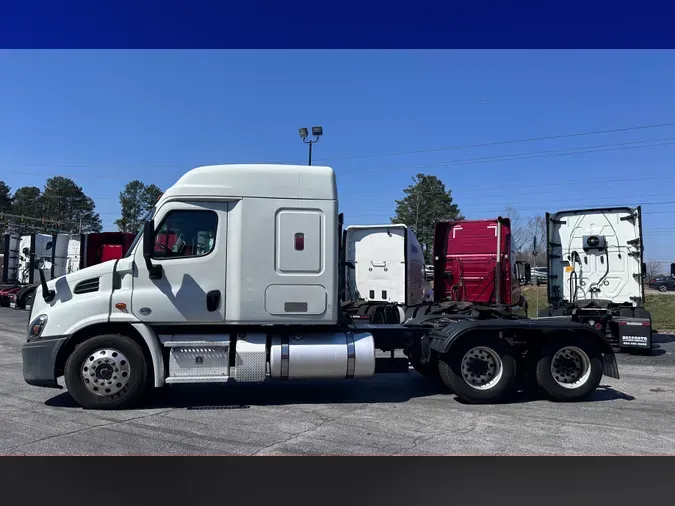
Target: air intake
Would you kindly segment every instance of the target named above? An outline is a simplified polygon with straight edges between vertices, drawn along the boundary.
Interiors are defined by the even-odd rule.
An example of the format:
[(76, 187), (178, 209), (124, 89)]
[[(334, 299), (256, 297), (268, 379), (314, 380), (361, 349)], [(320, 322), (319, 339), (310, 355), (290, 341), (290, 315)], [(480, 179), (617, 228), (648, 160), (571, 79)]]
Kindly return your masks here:
[(83, 294), (95, 292), (99, 291), (99, 278), (92, 278), (80, 282), (74, 287), (73, 293), (78, 294)]

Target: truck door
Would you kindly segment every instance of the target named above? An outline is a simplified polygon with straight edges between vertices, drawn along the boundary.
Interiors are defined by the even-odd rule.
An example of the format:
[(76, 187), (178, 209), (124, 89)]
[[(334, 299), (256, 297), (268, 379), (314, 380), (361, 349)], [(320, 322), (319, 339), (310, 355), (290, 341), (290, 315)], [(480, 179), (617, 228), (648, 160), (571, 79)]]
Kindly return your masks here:
[(161, 279), (151, 279), (143, 254), (142, 244), (135, 249), (134, 258), (137, 273), (134, 277), (132, 300), (132, 312), (139, 320), (150, 323), (221, 323), (225, 317), (225, 298), (227, 221), (228, 203), (170, 202), (160, 208), (155, 217), (155, 253), (151, 263), (162, 267)]

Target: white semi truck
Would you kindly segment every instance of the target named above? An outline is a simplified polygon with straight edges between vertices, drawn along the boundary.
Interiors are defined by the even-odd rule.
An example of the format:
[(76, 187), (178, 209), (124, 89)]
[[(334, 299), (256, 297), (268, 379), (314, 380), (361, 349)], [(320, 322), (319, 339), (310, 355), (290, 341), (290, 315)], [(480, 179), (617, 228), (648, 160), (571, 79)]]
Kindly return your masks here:
[(413, 232), (405, 224), (389, 224), (387, 225), (353, 225), (346, 228), (343, 235), (343, 240), (348, 268), (345, 269), (345, 292), (342, 302), (343, 310), (350, 313), (352, 318), (366, 320), (372, 323), (400, 323), (406, 319), (405, 312), (406, 307), (418, 306), (424, 302), (427, 287), (424, 256), (422, 248)]
[[(476, 403), (497, 402), (513, 391), (521, 374), (535, 375), (540, 388), (555, 400), (580, 400), (594, 393), (603, 375), (619, 378), (615, 356), (604, 335), (588, 325), (570, 321), (541, 321), (518, 317), (425, 316), (395, 325), (355, 324), (344, 317), (340, 306), (345, 260), (335, 174), (331, 167), (279, 165), (221, 165), (200, 167), (186, 173), (164, 193), (124, 257), (88, 267), (47, 282), (43, 275), (31, 311), (26, 341), (22, 348), (24, 381), (34, 386), (62, 388), (58, 381), (62, 375), (70, 395), (84, 408), (126, 408), (138, 403), (154, 387), (177, 383), (256, 382), (275, 380), (332, 378), (345, 380), (369, 377), (378, 372), (409, 372), (409, 359), (395, 357), (393, 351), (402, 349), (436, 372), (444, 384), (463, 400)], [(379, 359), (375, 350), (392, 352)]]
[(611, 207), (603, 208), (561, 211), (547, 214), (547, 227), (548, 297), (551, 307), (541, 312), (540, 316), (569, 319), (590, 325), (606, 335), (607, 339), (615, 350), (652, 352), (652, 335), (651, 314), (645, 309), (644, 279), (646, 272), (643, 256), (644, 247), (642, 231), (640, 207)]

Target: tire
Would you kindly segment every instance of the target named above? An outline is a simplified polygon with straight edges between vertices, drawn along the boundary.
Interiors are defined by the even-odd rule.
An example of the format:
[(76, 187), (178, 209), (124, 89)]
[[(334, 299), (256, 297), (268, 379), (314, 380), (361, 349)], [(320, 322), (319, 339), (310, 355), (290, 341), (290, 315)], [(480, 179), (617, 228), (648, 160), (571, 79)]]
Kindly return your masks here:
[(668, 291), (668, 286), (664, 284), (661, 285), (660, 284), (658, 288), (659, 292), (664, 293)]
[[(582, 400), (594, 393), (601, 381), (603, 374), (603, 367), (602, 354), (598, 346), (594, 342), (578, 338), (556, 338), (543, 348), (536, 366), (536, 377), (538, 385), (551, 399), (559, 401), (575, 401)], [(569, 362), (569, 358), (573, 359), (571, 372), (565, 370), (558, 367), (552, 367), (554, 360), (557, 365), (564, 365)], [(554, 368), (558, 371), (554, 376)], [(576, 384), (572, 381), (576, 379)]]
[(438, 367), (434, 360), (429, 363), (423, 364), (420, 360), (420, 353), (419, 346), (411, 348), (408, 354), (409, 362), (416, 371), (424, 377), (434, 382), (441, 383)]
[(31, 309), (34, 302), (35, 296), (35, 291), (33, 291), (26, 299), (26, 301), (24, 305), (24, 309), (26, 310), (30, 310)]
[[(516, 361), (514, 352), (506, 342), (493, 337), (483, 337), (475, 338), (467, 337), (452, 347), (449, 352), (439, 358), (438, 367), (440, 377), (444, 385), (464, 401), (474, 404), (496, 403), (511, 391), (516, 381)], [(467, 376), (471, 376), (470, 359), (473, 355), (475, 360), (481, 357), (486, 358), (495, 365), (495, 370), (490, 374), (483, 375), (483, 385), (470, 384), (462, 371), (463, 369)], [(486, 364), (485, 360), (478, 360), (477, 365), (479, 369)], [(469, 359), (468, 363), (463, 364), (465, 357)], [(493, 379), (485, 384), (484, 382), (491, 378)], [(474, 380), (478, 379), (474, 374)]]
[(25, 306), (27, 298), (34, 289), (36, 287), (28, 286), (23, 288), (16, 293), (16, 304), (15, 309), (23, 309)]
[[(126, 409), (137, 404), (150, 388), (150, 371), (141, 346), (132, 339), (122, 335), (100, 335), (87, 340), (80, 344), (67, 359), (64, 370), (64, 376), (67, 389), (73, 399), (85, 409)], [(95, 372), (87, 364), (92, 362), (97, 364), (98, 379), (92, 376), (93, 382), (85, 384), (83, 367), (88, 367), (87, 373), (94, 375)], [(100, 388), (93, 383), (101, 381), (102, 377), (109, 378), (108, 382), (118, 380), (116, 383), (99, 383), (110, 390), (110, 394), (100, 394), (89, 390)], [(126, 371), (128, 380), (124, 383), (123, 376)], [(108, 363), (98, 361), (108, 360)], [(118, 378), (115, 372), (120, 373)]]
[(415, 370), (424, 377), (434, 382), (440, 382), (441, 380), (439, 372), (438, 367), (432, 362), (428, 364), (422, 364), (416, 357), (412, 356), (409, 359), (410, 363)]

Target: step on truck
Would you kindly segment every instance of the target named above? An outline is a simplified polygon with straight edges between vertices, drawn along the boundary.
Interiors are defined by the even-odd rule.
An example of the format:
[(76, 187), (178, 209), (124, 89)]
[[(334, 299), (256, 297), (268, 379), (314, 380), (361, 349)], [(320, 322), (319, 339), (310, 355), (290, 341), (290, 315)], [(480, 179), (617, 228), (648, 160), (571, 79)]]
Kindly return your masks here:
[(638, 351), (652, 353), (652, 334), (651, 315), (645, 308), (644, 280), (646, 272), (643, 256), (644, 249), (640, 207), (612, 207), (564, 211), (546, 214), (547, 232), (548, 299), (551, 307), (540, 311), (540, 317), (561, 318), (589, 325), (605, 335), (608, 341), (616, 351)]
[(345, 314), (355, 320), (373, 323), (401, 323), (409, 319), (424, 315), (468, 314), (478, 311), (488, 311), (495, 315), (515, 312), (527, 314), (527, 302), (521, 292), (521, 286), (527, 283), (530, 277), (529, 263), (515, 260), (509, 218), (497, 218), (481, 220), (444, 221), (436, 224), (434, 233), (432, 278), (433, 290), (426, 291), (424, 279), (424, 256), (420, 245), (413, 232), (404, 225), (385, 225), (351, 226), (345, 229), (343, 242), (346, 248), (345, 293), (342, 304)]
[(570, 321), (541, 321), (516, 318), (455, 319), (424, 316), (402, 324), (351, 323), (341, 312), (340, 296), (344, 282), (345, 251), (341, 244), (343, 220), (339, 212), (335, 173), (331, 167), (280, 165), (221, 165), (200, 167), (186, 173), (162, 195), (126, 255), (49, 281), (41, 274), (22, 351), (24, 380), (31, 385), (61, 389), (60, 377), (75, 401), (85, 408), (126, 408), (142, 402), (145, 394), (164, 385), (211, 383), (259, 383), (270, 380), (354, 379), (370, 377), (377, 373), (409, 372), (409, 359), (395, 356), (395, 350), (409, 350), (451, 391), (469, 403), (497, 403), (515, 390), (520, 373), (536, 373), (537, 385), (554, 400), (580, 400), (594, 393), (604, 375), (619, 378), (615, 356), (604, 335), (588, 325)]

